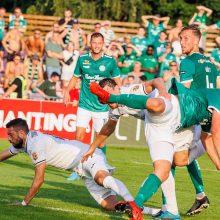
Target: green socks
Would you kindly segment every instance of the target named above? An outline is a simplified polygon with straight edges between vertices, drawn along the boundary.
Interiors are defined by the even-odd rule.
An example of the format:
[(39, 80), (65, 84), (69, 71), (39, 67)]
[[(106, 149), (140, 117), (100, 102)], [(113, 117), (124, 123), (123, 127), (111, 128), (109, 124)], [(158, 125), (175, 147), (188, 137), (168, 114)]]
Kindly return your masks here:
[(142, 208), (145, 201), (146, 201), (155, 194), (158, 189), (159, 188), (161, 184), (161, 180), (154, 174), (150, 174), (146, 180), (145, 180), (140, 189), (135, 199), (135, 202), (138, 207)]
[(106, 155), (107, 148), (106, 145), (104, 147), (98, 148), (101, 149), (104, 154)]
[(195, 160), (192, 162), (188, 165), (187, 164), (188, 173), (189, 173), (195, 189), (196, 190), (196, 194), (198, 194), (202, 192), (204, 192), (204, 186), (203, 184), (201, 172), (197, 161)]
[(108, 102), (114, 103), (121, 104), (125, 105), (131, 108), (138, 109), (146, 109), (146, 101), (147, 101), (149, 97), (147, 96), (142, 95), (126, 94), (122, 94), (120, 95), (110, 95)]

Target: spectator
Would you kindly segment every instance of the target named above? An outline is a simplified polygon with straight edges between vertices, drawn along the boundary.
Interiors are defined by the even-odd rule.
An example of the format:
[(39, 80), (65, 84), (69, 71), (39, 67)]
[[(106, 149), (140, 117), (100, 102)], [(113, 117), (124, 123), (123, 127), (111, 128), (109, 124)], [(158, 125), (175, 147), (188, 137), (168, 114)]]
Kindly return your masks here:
[(121, 45), (114, 40), (110, 43), (110, 44), (106, 51), (105, 50), (105, 54), (113, 57), (117, 60), (118, 60), (119, 56), (121, 56), (125, 54), (123, 49)]
[(69, 41), (67, 49), (65, 50), (61, 53), (52, 53), (55, 58), (55, 56), (59, 59), (64, 61), (61, 61), (62, 67), (62, 75), (61, 73), (62, 87), (64, 91), (67, 87), (69, 82), (73, 75), (74, 69), (75, 71), (76, 64), (78, 60), (79, 55), (79, 51), (75, 50), (75, 46), (73, 42), (71, 41)]
[(28, 59), (25, 65), (25, 76), (26, 76), (28, 80), (27, 85), (27, 91), (31, 90), (41, 83), (43, 80), (43, 71), (42, 64), (38, 55), (35, 54), (31, 55), (30, 60), (29, 61)]
[[(167, 28), (168, 22), (169, 24), (170, 17), (160, 17), (160, 15), (154, 15), (156, 16), (148, 15), (144, 15), (141, 17), (144, 24), (147, 30), (148, 35), (148, 39), (149, 39), (151, 44), (152, 44), (159, 39), (160, 32)], [(152, 22), (149, 21), (149, 19), (152, 19)]]
[(56, 73), (61, 74), (61, 68), (59, 60), (54, 53), (60, 53), (63, 51), (60, 40), (60, 37), (58, 33), (53, 33), (52, 37), (51, 37), (46, 45), (45, 49), (46, 51), (46, 69), (48, 78), (50, 78), (50, 77), (53, 72), (58, 72)]
[(26, 77), (22, 74), (18, 76), (16, 76), (16, 77), (10, 84), (7, 90), (3, 95), (3, 98), (9, 97), (11, 98), (15, 98), (26, 99), (27, 97), (26, 89), (27, 81)]
[(164, 53), (160, 54), (159, 53), (159, 57), (158, 60), (160, 64), (160, 68), (159, 75), (161, 77), (163, 77), (164, 71), (169, 70), (169, 63), (173, 61), (176, 62), (177, 62), (177, 59), (175, 54), (173, 54), (173, 50), (170, 42), (169, 41), (166, 47), (166, 51)]
[(20, 23), (19, 24), (18, 29), (19, 27), (20, 32), (24, 34), (27, 28), (27, 23), (24, 19), (22, 15), (21, 9), (18, 7), (16, 7), (14, 11), (14, 14), (9, 16), (9, 29), (14, 29), (15, 23), (16, 22)]
[(59, 38), (59, 44), (63, 46), (64, 48), (65, 46), (65, 45), (62, 40), (61, 36), (58, 34), (60, 34), (59, 29), (60, 28), (58, 23), (56, 22), (55, 22), (52, 27), (52, 30), (46, 34), (45, 39), (45, 46), (48, 42), (50, 38), (51, 40), (51, 38), (53, 34), (57, 34), (60, 36), (56, 38)]
[(60, 76), (57, 72), (53, 72), (48, 80), (45, 80), (40, 86), (35, 88), (35, 89), (40, 95), (47, 100), (56, 100), (58, 98), (56, 92), (56, 85), (60, 78)]
[(121, 75), (126, 75), (133, 70), (133, 65), (135, 61), (136, 61), (139, 56), (141, 56), (141, 51), (136, 47), (130, 43), (130, 44), (127, 45), (127, 53), (121, 56), (120, 57), (118, 63), (118, 67), (119, 67), (121, 71)]
[(141, 69), (142, 67), (140, 62), (134, 62), (134, 64), (133, 71), (128, 74), (129, 75), (131, 75), (135, 77), (135, 83), (139, 83), (140, 81), (139, 77), (145, 74), (142, 72), (141, 73)]
[[(59, 27), (59, 31), (61, 32), (65, 30), (66, 28), (70, 30), (71, 33), (73, 19), (72, 16), (72, 11), (69, 9), (65, 9), (64, 14), (64, 18), (62, 18), (58, 21)], [(69, 42), (65, 43), (68, 44), (68, 43)]]
[[(210, 30), (215, 29), (220, 29), (220, 20), (218, 20), (217, 23), (214, 24), (206, 27), (206, 29), (212, 29)], [(216, 39), (217, 44), (220, 45), (220, 36), (218, 33), (218, 37)]]
[[(70, 32), (69, 41), (72, 41), (74, 43), (75, 47), (75, 49), (81, 51), (79, 52), (83, 52), (85, 48), (86, 44), (86, 39), (85, 32), (80, 28), (78, 19), (74, 18), (76, 19), (73, 19), (72, 26), (72, 31)], [(64, 31), (61, 35), (62, 38), (66, 37), (68, 32), (68, 30), (64, 30)]]
[(139, 60), (142, 66), (141, 70), (144, 71), (144, 75), (146, 76), (147, 80), (150, 80), (155, 78), (157, 74), (158, 70), (158, 62), (155, 56), (155, 50), (153, 45), (150, 45), (147, 47), (146, 54), (141, 56)]
[(3, 55), (3, 51), (2, 40), (4, 36), (5, 32), (5, 22), (4, 17), (6, 10), (5, 12), (5, 8), (1, 7), (0, 8), (0, 57), (4, 56)]
[(37, 29), (35, 29), (34, 34), (34, 35), (28, 37), (26, 41), (25, 40), (26, 47), (26, 51), (29, 57), (33, 56), (31, 55), (36, 55), (40, 57), (38, 58), (42, 58), (44, 54), (44, 42), (41, 37), (41, 31)]
[(168, 39), (170, 42), (179, 41), (179, 34), (182, 28), (183, 28), (183, 24), (182, 19), (177, 19), (176, 24), (175, 22), (175, 27), (171, 29), (169, 33), (169, 37)]
[(132, 44), (136, 46), (142, 53), (142, 55), (150, 43), (149, 39), (145, 37), (146, 33), (146, 31), (144, 27), (139, 27), (137, 33), (137, 35), (131, 38), (131, 40)]
[(132, 75), (128, 75), (127, 77), (127, 81), (128, 85), (131, 85), (135, 83), (135, 77)]
[(167, 39), (167, 35), (165, 31), (163, 31), (160, 33), (160, 37), (159, 40), (154, 43), (154, 44), (156, 55), (160, 54), (165, 52), (167, 43), (168, 42)]
[(94, 29), (91, 33), (87, 35), (87, 49), (89, 50), (91, 47), (90, 40), (91, 42), (91, 36), (94, 32), (99, 33), (100, 33), (101, 27), (101, 23), (97, 22), (99, 23), (95, 23), (94, 25)]
[(13, 61), (10, 61), (7, 63), (4, 78), (4, 89), (7, 90), (10, 85), (14, 80), (16, 77), (24, 74), (24, 65), (21, 61), (21, 57), (20, 54), (14, 54), (13, 57)]
[(213, 62), (216, 66), (219, 71), (220, 69), (220, 41), (216, 41), (217, 47), (216, 49), (212, 50), (210, 59), (212, 63)]
[(13, 59), (14, 54), (20, 53), (25, 50), (25, 45), (22, 34), (21, 33), (19, 30), (19, 23), (20, 22), (16, 21), (14, 23), (14, 28), (7, 32), (3, 39), (2, 44), (7, 53), (7, 61), (12, 61)]
[(172, 78), (176, 78), (177, 81), (180, 81), (179, 70), (177, 62), (173, 61), (172, 60), (169, 64), (169, 70), (165, 71), (163, 75), (163, 80), (164, 80), (167, 91), (171, 88), (171, 82)]
[(202, 34), (202, 37), (201, 37), (199, 46), (204, 49), (205, 48), (206, 40), (206, 30), (205, 32), (207, 22), (207, 18), (212, 14), (212, 10), (204, 6), (196, 6), (198, 13), (194, 13), (194, 14), (190, 21), (189, 20), (189, 25), (193, 24), (197, 24), (199, 27)]
[(112, 41), (113, 40), (115, 39), (115, 34), (113, 30), (109, 28), (111, 28), (111, 22), (107, 20), (103, 23), (102, 27), (103, 26), (100, 31), (104, 37), (105, 41), (105, 46), (108, 47)]

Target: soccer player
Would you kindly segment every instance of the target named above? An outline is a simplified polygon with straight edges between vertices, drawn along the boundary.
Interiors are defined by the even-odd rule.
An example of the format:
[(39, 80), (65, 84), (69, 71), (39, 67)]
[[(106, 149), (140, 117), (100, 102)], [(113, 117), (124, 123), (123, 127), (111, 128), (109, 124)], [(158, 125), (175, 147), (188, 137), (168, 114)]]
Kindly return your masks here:
[[(151, 98), (146, 96), (124, 95), (111, 95), (107, 92), (99, 87), (94, 83), (91, 87), (91, 91), (99, 96), (99, 100), (105, 103), (115, 103), (127, 105), (128, 107), (140, 109), (147, 109), (148, 111), (145, 115), (146, 127), (145, 129), (151, 156), (154, 163), (154, 173), (150, 174), (149, 176), (143, 184), (138, 194), (135, 199), (135, 202), (129, 203), (130, 215), (135, 219), (142, 219), (141, 208), (145, 202), (155, 193), (161, 184), (163, 182), (167, 179), (171, 167), (174, 148), (172, 143), (174, 143), (173, 134), (176, 128), (187, 127), (203, 122), (210, 123), (211, 121), (212, 132), (212, 136), (207, 137), (206, 140), (212, 138), (212, 140), (216, 149), (211, 145), (207, 150), (218, 170), (220, 169), (220, 163), (219, 159), (220, 155), (220, 150), (218, 147), (220, 143), (220, 116), (219, 112), (220, 108), (220, 100), (215, 101), (216, 97), (220, 95), (220, 90), (209, 90), (209, 89), (198, 91), (189, 90), (180, 84), (176, 83), (173, 90), (175, 94), (178, 94), (179, 98), (179, 103), (175, 96), (171, 96), (171, 105), (164, 99), (160, 97), (156, 98)], [(168, 95), (164, 86), (164, 90), (159, 92), (160, 95), (164, 94)], [(157, 152), (159, 150), (163, 158), (157, 158)], [(171, 219), (179, 219), (178, 215), (172, 216)], [(162, 219), (168, 216), (161, 215), (160, 218)], [(211, 115), (209, 110), (212, 110), (212, 122), (211, 119)]]
[[(194, 89), (205, 88), (216, 88), (218, 83), (220, 85), (220, 76), (218, 71), (215, 65), (210, 61), (209, 57), (204, 56), (203, 54), (199, 53), (199, 42), (201, 37), (201, 33), (197, 25), (191, 25), (183, 28), (179, 34), (182, 51), (183, 54), (187, 55), (186, 58), (181, 61), (180, 66), (180, 82), (184, 84), (188, 88)], [(187, 168), (196, 191), (196, 199), (194, 203), (191, 208), (187, 211), (186, 215), (193, 215), (199, 213), (203, 210), (203, 207), (207, 207), (209, 205), (209, 201), (206, 195), (205, 195), (201, 172), (197, 161), (193, 161)], [(200, 125), (196, 129), (200, 129)]]
[(96, 150), (92, 158), (88, 159), (83, 165), (80, 162), (82, 155), (88, 150), (89, 146), (81, 142), (73, 140), (73, 141), (64, 139), (51, 135), (42, 133), (38, 131), (29, 130), (28, 126), (26, 121), (20, 118), (12, 120), (6, 124), (8, 139), (12, 146), (0, 153), (0, 161), (6, 160), (13, 156), (23, 152), (27, 153), (35, 166), (35, 174), (32, 185), (24, 198), (22, 202), (17, 203), (17, 205), (26, 206), (30, 203), (37, 193), (44, 182), (45, 169), (47, 165), (66, 170), (76, 170), (82, 178), (89, 192), (99, 205), (108, 210), (115, 210), (115, 206), (117, 202), (116, 193), (126, 200), (133, 200), (133, 199), (126, 187), (121, 181), (111, 176), (110, 171), (113, 169), (107, 163), (104, 155), (100, 149)]
[[(98, 82), (102, 79), (108, 77), (114, 78), (114, 79), (120, 86), (120, 71), (114, 58), (111, 57), (104, 54), (102, 51), (104, 44), (104, 38), (102, 34), (96, 32), (91, 35), (91, 52), (87, 54), (80, 56), (76, 65), (73, 76), (69, 83), (64, 96), (64, 103), (67, 105), (70, 99), (69, 91), (73, 89), (75, 86), (79, 77), (82, 77), (82, 84), (80, 92), (80, 96), (79, 105), (77, 112), (76, 127), (76, 135), (75, 139), (80, 141), (84, 140), (86, 129), (89, 125), (90, 120), (92, 119), (94, 127), (95, 133), (98, 134), (104, 124), (108, 119), (108, 106), (100, 103), (95, 95), (90, 93), (89, 87), (91, 82)], [(101, 149), (106, 153), (106, 147)], [(105, 146), (105, 143), (102, 143), (101, 147)]]

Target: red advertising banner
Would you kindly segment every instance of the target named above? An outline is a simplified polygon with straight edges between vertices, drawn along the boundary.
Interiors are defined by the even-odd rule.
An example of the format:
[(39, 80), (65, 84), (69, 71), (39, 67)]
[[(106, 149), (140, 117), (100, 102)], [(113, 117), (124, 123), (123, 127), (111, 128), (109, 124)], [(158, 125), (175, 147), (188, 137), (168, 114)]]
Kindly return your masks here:
[[(75, 135), (76, 127), (76, 117), (77, 107), (73, 107), (71, 104), (66, 107), (63, 103), (58, 102), (33, 100), (27, 100), (5, 99), (0, 99), (0, 138), (7, 138), (5, 126), (9, 121), (17, 117), (21, 118), (26, 119), (30, 129), (33, 130), (39, 130), (43, 132), (49, 133), (60, 137), (70, 139), (74, 139)], [(91, 122), (86, 131), (85, 143), (90, 143), (92, 130)]]

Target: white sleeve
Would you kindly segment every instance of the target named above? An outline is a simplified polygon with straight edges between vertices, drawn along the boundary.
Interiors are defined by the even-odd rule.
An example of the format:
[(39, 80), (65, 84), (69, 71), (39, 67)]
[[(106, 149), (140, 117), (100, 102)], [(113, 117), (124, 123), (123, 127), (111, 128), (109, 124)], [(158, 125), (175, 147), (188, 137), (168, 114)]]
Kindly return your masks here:
[(12, 155), (16, 155), (16, 154), (24, 152), (24, 151), (23, 147), (22, 149), (16, 149), (13, 145), (9, 147), (9, 151)]

